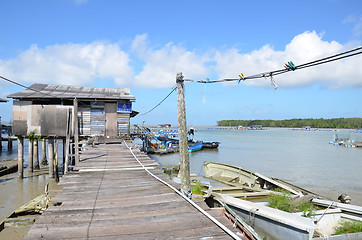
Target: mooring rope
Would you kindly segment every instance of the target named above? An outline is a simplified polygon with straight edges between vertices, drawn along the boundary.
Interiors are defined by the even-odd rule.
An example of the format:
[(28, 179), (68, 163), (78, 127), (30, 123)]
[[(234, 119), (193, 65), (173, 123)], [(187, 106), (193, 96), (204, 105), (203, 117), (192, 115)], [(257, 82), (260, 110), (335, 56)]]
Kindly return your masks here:
[(177, 189), (168, 183), (156, 176), (145, 167), (144, 166), (139, 160), (132, 150), (127, 144), (125, 140), (123, 140), (123, 141), (125, 145), (126, 146), (137, 161), (147, 173), (165, 185), (170, 188), (183, 198), (199, 211), (213, 222), (219, 227), (226, 233), (234, 239), (240, 240), (242, 239), (238, 236), (236, 234), (226, 227), (216, 219), (209, 214), (194, 202), (188, 198)]

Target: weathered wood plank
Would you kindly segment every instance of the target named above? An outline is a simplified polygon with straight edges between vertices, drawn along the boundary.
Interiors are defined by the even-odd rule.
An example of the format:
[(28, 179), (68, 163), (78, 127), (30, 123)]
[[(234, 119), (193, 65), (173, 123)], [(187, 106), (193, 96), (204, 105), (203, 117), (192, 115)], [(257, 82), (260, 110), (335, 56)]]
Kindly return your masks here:
[[(131, 168), (139, 166), (138, 162), (134, 159), (130, 152), (122, 145), (100, 145), (89, 149), (84, 153), (80, 154), (79, 171), (72, 172), (62, 177), (61, 182), (64, 186), (63, 190), (51, 200), (62, 204), (58, 206), (52, 206), (47, 209), (32, 227), (25, 239), (140, 239), (198, 239), (202, 238), (225, 239), (229, 238), (222, 230), (167, 186), (154, 178), (150, 174), (143, 170), (122, 171), (121, 168)], [(173, 182), (159, 169), (153, 169), (151, 172), (178, 189), (180, 185)], [(142, 162), (147, 166), (157, 166), (159, 165), (146, 155), (136, 152)], [(210, 214), (225, 222), (226, 220), (216, 213), (211, 211)], [(99, 172), (89, 171), (80, 171), (84, 169), (99, 169)], [(205, 203), (199, 202), (203, 209), (209, 211)], [(108, 171), (102, 169), (112, 169)]]

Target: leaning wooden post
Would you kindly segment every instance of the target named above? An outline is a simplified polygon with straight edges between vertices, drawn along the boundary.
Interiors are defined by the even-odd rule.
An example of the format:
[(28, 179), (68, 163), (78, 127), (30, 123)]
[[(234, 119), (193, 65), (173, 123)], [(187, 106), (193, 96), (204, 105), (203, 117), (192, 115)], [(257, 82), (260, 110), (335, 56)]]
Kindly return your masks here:
[(28, 154), (29, 156), (28, 157), (29, 169), (32, 173), (33, 171), (33, 140), (30, 138), (28, 138)]
[(41, 164), (43, 165), (47, 165), (46, 149), (46, 139), (44, 139), (46, 138), (42, 139), (42, 160)]
[(54, 138), (50, 137), (49, 139), (48, 137), (48, 150), (49, 160), (48, 159), (49, 174), (50, 178), (54, 178)]
[(179, 135), (179, 143), (180, 165), (181, 189), (186, 194), (190, 197), (191, 196), (190, 175), (190, 168), (188, 150), (187, 128), (186, 125), (186, 112), (185, 108), (184, 89), (184, 82), (182, 72), (177, 73), (176, 79), (177, 87), (177, 97), (178, 113)]
[(78, 124), (78, 100), (75, 98), (73, 103), (74, 107), (74, 118), (73, 123), (74, 129), (73, 133), (74, 135), (74, 139), (75, 157), (75, 165), (78, 165), (79, 163), (79, 141)]
[(18, 177), (22, 179), (24, 175), (23, 174), (23, 167), (24, 151), (24, 144), (23, 146), (24, 141), (22, 136), (18, 136)]
[(40, 169), (39, 162), (39, 152), (38, 143), (38, 139), (35, 139), (34, 142), (34, 168), (36, 169)]

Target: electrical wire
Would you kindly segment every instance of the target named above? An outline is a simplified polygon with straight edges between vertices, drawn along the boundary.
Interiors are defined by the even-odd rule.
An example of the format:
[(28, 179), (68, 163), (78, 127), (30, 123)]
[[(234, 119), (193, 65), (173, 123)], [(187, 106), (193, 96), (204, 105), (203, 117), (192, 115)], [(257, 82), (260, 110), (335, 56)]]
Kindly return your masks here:
[(56, 98), (58, 97), (54, 96), (51, 95), (40, 91), (26, 86), (15, 81), (9, 79), (2, 76), (0, 76), (0, 78), (4, 80), (19, 86), (25, 88), (25, 89), (34, 91), (42, 94), (51, 96)]
[[(249, 76), (244, 77), (242, 80), (264, 78), (270, 77), (301, 69), (331, 62), (361, 54), (362, 54), (362, 47), (360, 47), (340, 53), (331, 56), (316, 60), (306, 63), (298, 65), (293, 69), (285, 69), (287, 68), (272, 71), (268, 72), (265, 72)], [(218, 83), (222, 82), (239, 81), (242, 79), (239, 78), (225, 78), (227, 79), (213, 80), (200, 80), (184, 79), (184, 81), (194, 82), (199, 83)]]
[(151, 109), (148, 111), (144, 113), (139, 114), (141, 115), (145, 115), (149, 113), (159, 106), (173, 93), (177, 88), (176, 84), (172, 89), (170, 93), (156, 105)]

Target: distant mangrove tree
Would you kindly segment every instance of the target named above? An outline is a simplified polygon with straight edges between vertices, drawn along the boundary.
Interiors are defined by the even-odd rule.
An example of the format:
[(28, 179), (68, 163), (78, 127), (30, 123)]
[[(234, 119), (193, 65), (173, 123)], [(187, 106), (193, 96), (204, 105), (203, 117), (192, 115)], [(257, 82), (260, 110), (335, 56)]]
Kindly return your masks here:
[(357, 129), (362, 128), (362, 118), (340, 118), (324, 119), (322, 118), (318, 119), (314, 119), (311, 118), (307, 119), (299, 119), (277, 120), (223, 120), (217, 121), (217, 126), (240, 126), (249, 127), (257, 125), (261, 125), (264, 127), (279, 127), (300, 128), (308, 127), (315, 128), (344, 128)]

